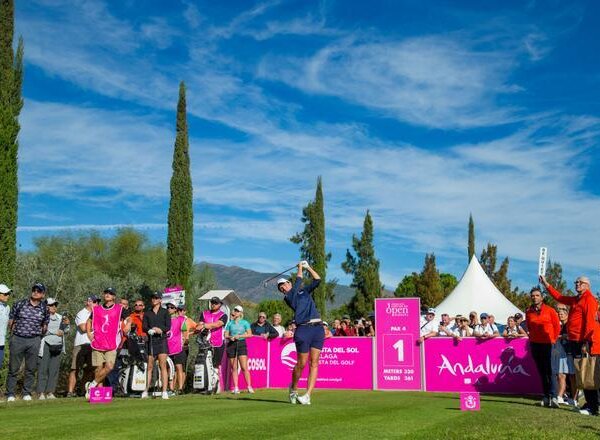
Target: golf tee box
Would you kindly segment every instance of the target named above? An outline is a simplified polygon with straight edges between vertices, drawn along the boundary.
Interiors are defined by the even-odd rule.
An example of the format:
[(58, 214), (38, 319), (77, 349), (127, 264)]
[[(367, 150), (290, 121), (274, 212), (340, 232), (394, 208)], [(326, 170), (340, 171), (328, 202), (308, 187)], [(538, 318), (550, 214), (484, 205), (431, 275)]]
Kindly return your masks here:
[(92, 387), (89, 391), (89, 397), (90, 395), (89, 402), (92, 404), (106, 404), (112, 402), (112, 391), (113, 391), (111, 387)]
[(478, 392), (460, 392), (460, 407), (461, 411), (480, 411), (480, 396)]

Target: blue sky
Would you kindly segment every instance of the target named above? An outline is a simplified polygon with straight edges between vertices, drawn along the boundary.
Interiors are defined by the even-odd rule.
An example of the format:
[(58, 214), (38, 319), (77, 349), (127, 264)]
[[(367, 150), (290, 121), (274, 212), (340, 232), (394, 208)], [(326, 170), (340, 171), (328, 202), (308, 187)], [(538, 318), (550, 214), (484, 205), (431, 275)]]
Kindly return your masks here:
[(584, 271), (599, 283), (600, 215), (600, 70), (599, 3), (591, 1), (428, 2), (418, 1), (267, 1), (263, 2), (30, 0), (16, 3), (17, 31), (25, 40), (25, 105), (21, 117), (19, 245), (28, 249), (34, 236), (92, 229), (113, 233), (120, 226), (131, 225), (147, 232), (154, 241), (165, 241), (178, 82), (186, 81), (194, 194), (196, 259), (275, 272), (298, 260), (298, 250), (287, 238), (301, 229), (301, 208), (313, 197), (317, 176), (322, 175), (325, 194), (328, 250), (334, 253), (329, 273), (348, 283), (339, 266), (354, 233), (360, 233), (366, 209), (373, 214), (382, 281), (392, 290), (405, 274), (421, 269), (425, 252), (436, 252), (439, 269), (460, 276), (466, 265), (467, 220), (470, 212), (475, 218), (478, 255), (488, 241), (498, 244), (500, 257), (511, 257), (510, 277), (523, 289), (536, 282), (538, 247), (547, 245), (551, 259), (561, 262), (569, 279)]

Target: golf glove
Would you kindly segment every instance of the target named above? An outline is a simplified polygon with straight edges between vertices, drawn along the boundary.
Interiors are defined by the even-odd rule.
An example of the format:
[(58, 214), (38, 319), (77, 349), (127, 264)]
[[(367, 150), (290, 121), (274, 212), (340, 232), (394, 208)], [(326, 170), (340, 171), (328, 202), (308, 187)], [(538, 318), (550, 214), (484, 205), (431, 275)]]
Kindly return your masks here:
[(304, 261), (301, 261), (301, 264), (303, 268), (308, 268), (309, 266), (308, 262), (306, 260), (302, 260)]
[(147, 333), (151, 336), (153, 336), (155, 333), (156, 332), (152, 329), (149, 329)]

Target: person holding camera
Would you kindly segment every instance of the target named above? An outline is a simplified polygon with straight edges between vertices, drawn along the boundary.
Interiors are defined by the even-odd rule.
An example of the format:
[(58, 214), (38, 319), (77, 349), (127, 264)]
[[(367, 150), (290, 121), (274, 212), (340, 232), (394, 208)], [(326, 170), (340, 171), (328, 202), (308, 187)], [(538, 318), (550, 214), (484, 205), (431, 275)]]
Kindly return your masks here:
[(224, 333), (226, 339), (228, 340), (226, 350), (231, 369), (233, 385), (234, 385), (233, 394), (239, 394), (239, 388), (238, 365), (241, 370), (247, 385), (247, 389), (249, 393), (254, 393), (251, 383), (251, 379), (247, 364), (248, 358), (248, 354), (246, 342), (246, 338), (252, 337), (251, 325), (243, 317), (243, 307), (237, 304), (232, 311), (232, 319), (227, 322)]
[(39, 400), (52, 399), (56, 398), (54, 394), (58, 379), (61, 356), (65, 351), (64, 346), (64, 334), (69, 331), (69, 322), (68, 318), (57, 313), (58, 301), (53, 298), (48, 298), (47, 305), (49, 312), (49, 320), (47, 332), (41, 342), (38, 357), (39, 357), (37, 391)]
[[(294, 311), (294, 320), (297, 325), (294, 337), (298, 358), (297, 363), (292, 372), (292, 380), (289, 390), (289, 399), (291, 404), (299, 403), (305, 405), (311, 405), (311, 395), (317, 380), (320, 353), (323, 347), (325, 336), (324, 326), (311, 293), (319, 286), (321, 279), (319, 275), (305, 260), (298, 264), (297, 276), (293, 285), (288, 279), (280, 278), (277, 282), (278, 290), (284, 294), (284, 302)], [(306, 394), (298, 395), (297, 384), (309, 359), (310, 359), (310, 369)], [(307, 270), (313, 279), (312, 283), (307, 286), (303, 286), (303, 269)]]
[(158, 292), (154, 292), (151, 297), (151, 306), (144, 314), (142, 326), (143, 331), (147, 333), (148, 337), (148, 364), (146, 389), (142, 394), (142, 398), (148, 398), (148, 390), (152, 384), (154, 362), (157, 357), (159, 363), (162, 391), (161, 397), (166, 400), (169, 399), (167, 391), (168, 381), (167, 358), (168, 354), (167, 335), (171, 328), (171, 319), (166, 309), (162, 307), (162, 293)]

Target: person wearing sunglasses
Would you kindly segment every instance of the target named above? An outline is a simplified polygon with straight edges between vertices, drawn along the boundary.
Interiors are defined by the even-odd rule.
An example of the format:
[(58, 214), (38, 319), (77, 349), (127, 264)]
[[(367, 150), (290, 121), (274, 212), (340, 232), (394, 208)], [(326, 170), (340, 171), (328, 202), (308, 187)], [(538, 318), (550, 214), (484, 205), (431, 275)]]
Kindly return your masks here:
[(8, 322), (10, 313), (10, 306), (7, 304), (10, 297), (12, 291), (9, 287), (4, 284), (0, 284), (0, 369), (3, 366), (6, 336), (8, 326)]
[[(221, 309), (222, 301), (219, 297), (215, 296), (209, 300), (210, 305), (209, 309), (203, 311), (198, 320), (195, 332), (203, 334), (204, 330), (208, 331), (208, 339), (213, 349), (213, 368), (218, 371), (220, 377), (221, 364), (225, 348), (224, 328), (228, 320), (227, 314)], [(221, 385), (220, 383), (217, 392), (220, 393)], [(197, 337), (201, 338), (202, 334)]]
[(10, 311), (8, 324), (8, 328), (12, 335), (10, 341), (9, 370), (7, 381), (7, 402), (14, 402), (18, 374), (24, 360), (25, 363), (25, 373), (22, 392), (23, 400), (28, 401), (32, 400), (31, 395), (35, 376), (38, 366), (38, 354), (42, 336), (46, 333), (50, 315), (45, 301), (46, 287), (41, 283), (37, 283), (32, 286), (30, 297), (17, 302)]
[(234, 388), (233, 391), (234, 394), (239, 394), (239, 382), (238, 369), (241, 369), (243, 375), (247, 385), (248, 393), (254, 393), (251, 383), (251, 379), (248, 367), (248, 352), (245, 338), (252, 337), (251, 325), (247, 320), (243, 319), (243, 307), (237, 304), (232, 311), (232, 319), (229, 320), (225, 328), (225, 338), (228, 340), (226, 349), (231, 371)]
[(65, 351), (64, 346), (64, 334), (69, 331), (69, 321), (67, 317), (57, 313), (59, 302), (53, 298), (48, 298), (47, 303), (50, 317), (47, 332), (41, 342), (38, 355), (39, 359), (37, 390), (39, 400), (54, 399), (56, 398), (54, 394), (57, 386), (61, 356)]
[[(540, 276), (539, 279), (541, 283), (555, 300), (560, 303), (570, 307), (567, 320), (567, 336), (568, 342), (566, 347), (567, 353), (572, 355), (575, 359), (580, 358), (588, 351), (588, 346), (595, 348), (593, 354), (600, 349), (597, 344), (593, 344), (595, 338), (600, 338), (600, 328), (595, 332), (598, 322), (598, 303), (591, 290), (591, 284), (588, 276), (580, 276), (575, 281), (576, 296), (567, 296), (563, 295), (551, 285), (548, 282), (544, 276)], [(586, 405), (580, 410), (580, 414), (585, 415), (594, 415), (598, 414), (598, 390), (584, 390)]]
[(187, 330), (186, 321), (186, 317), (178, 314), (176, 305), (170, 302), (165, 305), (171, 320), (171, 327), (167, 335), (168, 354), (175, 366), (175, 376), (174, 380), (170, 385), (170, 390), (173, 395), (183, 393), (185, 384), (185, 367), (187, 363), (187, 355), (184, 349), (184, 335)]

